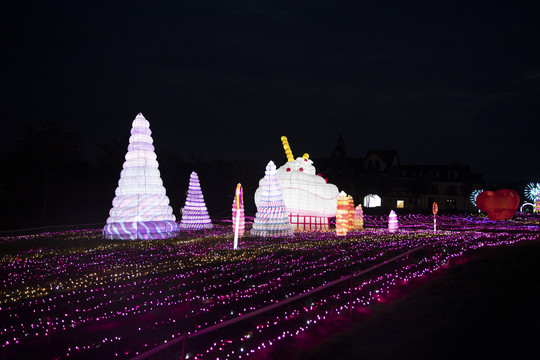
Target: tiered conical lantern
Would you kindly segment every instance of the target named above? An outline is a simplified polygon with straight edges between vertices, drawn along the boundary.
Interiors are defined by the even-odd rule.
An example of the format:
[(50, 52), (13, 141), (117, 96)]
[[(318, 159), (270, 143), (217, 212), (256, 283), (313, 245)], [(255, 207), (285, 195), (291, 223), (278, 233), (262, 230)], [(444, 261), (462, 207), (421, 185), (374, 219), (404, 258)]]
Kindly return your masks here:
[(149, 123), (140, 112), (133, 121), (128, 149), (123, 166), (113, 202), (113, 207), (110, 211), (110, 215), (103, 230), (103, 238), (110, 239), (134, 240), (139, 239), (162, 239), (176, 236), (179, 232), (179, 228), (161, 179)]
[(196, 172), (191, 172), (188, 191), (184, 208), (182, 210), (182, 216), (180, 224), (180, 230), (198, 230), (209, 229), (213, 227), (205, 203), (198, 176)]
[(349, 229), (349, 218), (350, 214), (349, 205), (349, 200), (346, 193), (343, 191), (341, 191), (337, 199), (336, 225), (336, 234), (339, 236), (345, 236)]
[(398, 231), (398, 222), (397, 215), (392, 209), (389, 215), (388, 231), (391, 233), (394, 233)]
[(266, 167), (265, 176), (261, 193), (261, 197), (257, 207), (257, 211), (251, 232), (252, 236), (268, 237), (289, 236), (293, 235), (293, 229), (289, 219), (288, 213), (284, 203), (278, 180), (277, 170), (275, 165), (271, 160)]
[(353, 222), (353, 229), (356, 230), (362, 230), (363, 228), (363, 210), (361, 205), (359, 204), (355, 209), (354, 217)]

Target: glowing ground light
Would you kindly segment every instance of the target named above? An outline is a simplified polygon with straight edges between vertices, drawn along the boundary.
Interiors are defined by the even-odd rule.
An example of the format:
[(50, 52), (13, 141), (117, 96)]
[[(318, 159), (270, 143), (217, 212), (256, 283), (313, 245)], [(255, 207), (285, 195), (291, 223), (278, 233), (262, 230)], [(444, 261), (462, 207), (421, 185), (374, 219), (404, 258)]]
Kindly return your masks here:
[[(36, 353), (47, 347), (47, 358), (63, 359), (78, 358), (129, 359), (187, 333), (193, 333), (306, 292), (317, 286), (327, 284), (341, 276), (385, 261), (395, 254), (436, 242), (431, 252), (424, 251), (406, 261), (394, 262), (356, 281), (349, 287), (335, 287), (320, 293), (309, 301), (294, 302), (240, 324), (246, 330), (207, 333), (189, 342), (186, 350), (192, 359), (261, 359), (264, 354), (296, 338), (306, 336), (319, 324), (340, 314), (347, 316), (351, 310), (359, 311), (374, 303), (384, 303), (389, 291), (394, 287), (429, 274), (445, 266), (451, 258), (479, 248), (509, 245), (524, 241), (537, 241), (540, 236), (535, 218), (522, 217), (520, 221), (503, 223), (475, 217), (439, 216), (440, 231), (435, 235), (431, 230), (432, 215), (404, 214), (399, 217), (399, 232), (390, 235), (386, 230), (389, 215), (364, 216), (364, 231), (351, 230), (345, 238), (331, 233), (302, 232), (292, 237), (245, 237), (241, 250), (233, 251), (230, 245), (232, 226), (218, 224), (200, 237), (182, 231), (175, 239), (143, 241), (102, 241), (100, 230), (91, 230), (0, 238), (0, 244), (38, 239), (36, 245), (23, 251), (10, 251), (0, 255), (0, 273), (11, 274), (0, 279), (0, 353), (6, 358), (20, 358), (29, 351)], [(71, 244), (76, 246), (42, 247), (43, 239)]]
[(476, 201), (477, 197), (480, 193), (484, 191), (483, 189), (478, 189), (480, 190), (473, 190), (469, 198), (470, 202), (476, 207), (477, 206)]

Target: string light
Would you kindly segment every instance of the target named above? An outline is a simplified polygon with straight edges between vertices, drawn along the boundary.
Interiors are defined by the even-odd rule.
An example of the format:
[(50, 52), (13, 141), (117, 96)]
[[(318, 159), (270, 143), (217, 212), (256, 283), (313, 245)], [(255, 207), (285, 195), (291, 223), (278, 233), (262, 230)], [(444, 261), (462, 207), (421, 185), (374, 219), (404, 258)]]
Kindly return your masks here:
[(477, 196), (485, 190), (479, 189), (472, 191), (470, 196), (469, 199), (472, 205), (476, 207), (477, 206), (476, 201)]
[[(0, 258), (0, 272), (10, 275), (0, 279), (0, 314), (4, 320), (0, 332), (0, 349), (13, 357), (50, 342), (50, 358), (82, 356), (127, 359), (187, 333), (192, 334), (208, 327), (292, 297), (350, 274), (383, 262), (405, 251), (436, 242), (431, 253), (424, 251), (399, 260), (355, 280), (353, 286), (337, 286), (310, 296), (309, 301), (298, 301), (242, 323), (242, 333), (223, 330), (188, 342), (190, 357), (197, 359), (246, 359), (307, 334), (320, 325), (349, 314), (351, 304), (354, 312), (362, 312), (373, 303), (385, 303), (392, 289), (445, 268), (449, 261), (474, 249), (506, 245), (539, 239), (539, 220), (533, 216), (498, 222), (479, 217), (442, 216), (438, 218), (441, 231), (434, 235), (431, 229), (431, 216), (411, 214), (400, 216), (400, 233), (389, 234), (387, 230), (388, 216), (364, 216), (364, 230), (350, 230), (344, 238), (333, 233), (301, 232), (292, 237), (277, 238), (245, 237), (236, 252), (231, 247), (232, 229), (229, 221), (204, 232), (184, 231), (174, 239), (122, 241), (102, 241), (100, 229), (0, 238), (0, 244), (20, 243), (26, 246), (6, 247)], [(247, 218), (249, 227), (254, 218)]]

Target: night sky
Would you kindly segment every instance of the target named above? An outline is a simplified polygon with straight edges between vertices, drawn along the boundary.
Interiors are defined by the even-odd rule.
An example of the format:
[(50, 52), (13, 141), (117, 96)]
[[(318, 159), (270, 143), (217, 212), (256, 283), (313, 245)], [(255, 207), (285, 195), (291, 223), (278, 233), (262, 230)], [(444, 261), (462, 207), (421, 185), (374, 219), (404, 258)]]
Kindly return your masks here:
[(127, 137), (134, 117), (141, 111), (150, 122), (157, 152), (167, 151), (207, 160), (262, 159), (286, 162), (279, 136), (287, 135), (295, 157), (307, 152), (313, 157), (329, 157), (342, 133), (350, 156), (363, 157), (369, 149), (397, 149), (402, 164), (467, 164), (486, 178), (540, 181), (539, 138), (540, 102), (540, 2), (500, 1), (433, 1), (418, 5), (409, 1), (324, 1), (308, 0), (220, 1), (216, 0), (170, 1), (94, 1), (86, 3), (71, 1), (19, 1), (3, 8), (2, 23), (2, 152), (15, 148), (24, 134), (24, 125), (40, 120), (57, 122), (83, 135), (88, 154), (96, 154), (103, 139)]

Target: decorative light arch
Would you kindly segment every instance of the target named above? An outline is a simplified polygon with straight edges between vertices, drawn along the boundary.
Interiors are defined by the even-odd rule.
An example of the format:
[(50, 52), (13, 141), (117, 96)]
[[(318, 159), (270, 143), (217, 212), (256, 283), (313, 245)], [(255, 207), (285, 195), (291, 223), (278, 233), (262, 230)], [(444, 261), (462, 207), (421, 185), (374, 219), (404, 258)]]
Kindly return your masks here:
[(534, 206), (535, 208), (534, 204), (530, 203), (525, 203), (521, 205), (520, 210), (521, 213), (524, 213), (524, 208), (527, 206), (531, 206), (532, 210), (533, 213), (534, 211)]
[(365, 196), (363, 202), (364, 203), (364, 207), (368, 208), (381, 207), (382, 201), (381, 197), (379, 195), (375, 194), (369, 194)]

